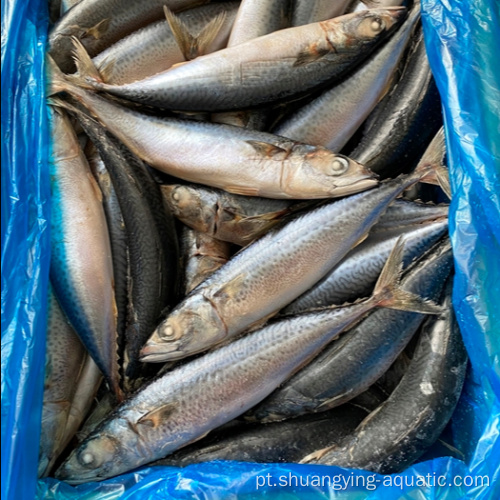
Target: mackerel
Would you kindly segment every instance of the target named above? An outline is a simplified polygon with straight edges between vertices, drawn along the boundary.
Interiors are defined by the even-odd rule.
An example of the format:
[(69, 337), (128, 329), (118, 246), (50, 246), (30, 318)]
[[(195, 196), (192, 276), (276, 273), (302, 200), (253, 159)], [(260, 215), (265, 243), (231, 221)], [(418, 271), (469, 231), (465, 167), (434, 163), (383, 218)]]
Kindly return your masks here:
[(51, 280), (57, 299), (78, 335), (115, 393), (120, 397), (117, 346), (117, 312), (113, 286), (113, 267), (108, 229), (102, 203), (102, 195), (91, 171), (68, 119), (63, 112), (51, 109), (50, 116), (54, 144), (50, 165), (52, 200), (51, 235)]

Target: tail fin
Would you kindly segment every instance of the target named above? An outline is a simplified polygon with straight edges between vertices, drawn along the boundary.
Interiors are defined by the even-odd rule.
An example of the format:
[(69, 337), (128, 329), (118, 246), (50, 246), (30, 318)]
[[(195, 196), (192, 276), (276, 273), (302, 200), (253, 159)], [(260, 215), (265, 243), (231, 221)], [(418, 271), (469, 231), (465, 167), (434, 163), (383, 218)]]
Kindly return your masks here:
[(192, 35), (185, 23), (166, 6), (164, 6), (164, 10), (165, 16), (176, 41), (185, 59), (188, 61), (205, 54), (209, 46), (217, 36), (221, 29), (226, 19), (226, 12), (222, 12), (216, 16), (195, 36)]
[(57, 64), (51, 56), (47, 53), (47, 62), (48, 74), (50, 85), (48, 95), (50, 96), (62, 92), (68, 91), (72, 85), (67, 76), (60, 69)]
[(431, 142), (422, 157), (415, 170), (415, 173), (421, 175), (420, 182), (437, 185), (441, 186), (446, 195), (451, 199), (451, 191), (448, 172), (443, 163), (446, 152), (444, 129), (442, 126)]
[(79, 39), (75, 37), (72, 37), (73, 47), (73, 57), (77, 70), (77, 74), (68, 76), (69, 79), (79, 86), (89, 89), (95, 89), (94, 83), (103, 83), (103, 78), (90, 57), (87, 51)]
[(400, 310), (429, 314), (439, 314), (443, 311), (440, 306), (429, 300), (422, 299), (421, 297), (405, 290), (400, 287), (400, 279), (403, 265), (402, 258), (403, 258), (404, 244), (403, 237), (400, 237), (396, 243), (377, 281), (373, 295), (373, 300), (380, 306)]

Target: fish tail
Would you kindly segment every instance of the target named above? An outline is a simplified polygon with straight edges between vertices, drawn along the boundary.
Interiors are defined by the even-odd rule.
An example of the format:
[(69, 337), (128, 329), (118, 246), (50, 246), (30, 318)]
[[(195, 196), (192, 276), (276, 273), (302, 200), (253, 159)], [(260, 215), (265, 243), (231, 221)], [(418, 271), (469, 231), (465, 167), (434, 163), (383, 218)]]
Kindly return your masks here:
[(164, 6), (164, 11), (166, 19), (174, 36), (175, 40), (185, 59), (188, 61), (205, 54), (211, 44), (215, 39), (220, 31), (227, 17), (227, 12), (222, 12), (216, 16), (195, 36), (192, 35), (185, 23), (166, 6)]
[(399, 310), (415, 312), (426, 314), (441, 314), (442, 308), (433, 302), (405, 290), (400, 287), (400, 281), (403, 268), (404, 241), (402, 236), (397, 241), (378, 279), (373, 295), (373, 299), (379, 306)]
[(447, 168), (443, 165), (446, 152), (444, 129), (442, 126), (441, 128), (430, 143), (415, 170), (414, 173), (420, 177), (420, 182), (437, 185), (441, 187), (447, 196), (451, 199), (451, 190), (448, 172)]
[(49, 96), (57, 94), (61, 92), (69, 92), (72, 84), (67, 75), (62, 72), (57, 64), (51, 56), (47, 53), (47, 61), (48, 73), (50, 85), (48, 94)]
[(73, 58), (77, 69), (77, 73), (73, 75), (68, 75), (67, 78), (79, 86), (87, 89), (94, 90), (96, 83), (103, 83), (103, 79), (99, 71), (90, 57), (87, 51), (79, 39), (75, 37), (72, 37), (73, 47)]

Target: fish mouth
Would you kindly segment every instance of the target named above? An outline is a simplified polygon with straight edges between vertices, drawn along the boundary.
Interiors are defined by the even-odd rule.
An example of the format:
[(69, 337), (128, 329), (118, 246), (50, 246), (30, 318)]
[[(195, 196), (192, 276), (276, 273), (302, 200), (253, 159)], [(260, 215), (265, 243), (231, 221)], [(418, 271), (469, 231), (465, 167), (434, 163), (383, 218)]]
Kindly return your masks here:
[(158, 363), (167, 361), (181, 359), (186, 355), (179, 349), (179, 346), (165, 344), (163, 343), (159, 344), (153, 341), (149, 341), (141, 350), (139, 355), (139, 359), (141, 362), (154, 363)]
[(344, 196), (360, 193), (378, 185), (379, 183), (378, 179), (374, 178), (360, 178), (362, 179), (357, 179), (350, 183), (340, 186), (335, 189), (335, 197)]

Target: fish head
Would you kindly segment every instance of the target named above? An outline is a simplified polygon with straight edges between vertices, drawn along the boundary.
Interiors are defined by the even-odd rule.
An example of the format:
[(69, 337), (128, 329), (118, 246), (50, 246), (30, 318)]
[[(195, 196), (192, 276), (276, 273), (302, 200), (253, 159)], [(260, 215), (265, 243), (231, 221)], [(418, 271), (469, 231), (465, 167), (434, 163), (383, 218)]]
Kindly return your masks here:
[(190, 296), (160, 324), (141, 351), (141, 362), (161, 362), (183, 358), (205, 350), (224, 339), (227, 333), (227, 329), (212, 304), (200, 292)]
[[(390, 7), (386, 8), (370, 9), (322, 22), (321, 24), (326, 33), (327, 38), (333, 47), (358, 45), (362, 46), (367, 43), (377, 42), (382, 40), (402, 23), (406, 17), (408, 10), (404, 7)], [(338, 23), (343, 23), (343, 30), (338, 29)]]
[(71, 484), (78, 484), (93, 481), (99, 481), (117, 475), (126, 470), (120, 458), (123, 454), (120, 446), (117, 440), (103, 432), (98, 434), (93, 434), (88, 438), (76, 449), (75, 449), (55, 473), (55, 477)]
[(286, 170), (284, 180), (287, 189), (293, 197), (314, 199), (344, 196), (363, 191), (378, 184), (378, 175), (354, 160), (342, 155), (335, 154), (326, 148), (301, 145), (295, 148), (294, 157), (290, 157), (291, 168)]
[(177, 184), (173, 185), (165, 185), (161, 186), (162, 193), (173, 214), (180, 220), (189, 226), (199, 231), (211, 233), (215, 223), (217, 205), (203, 189), (197, 189), (184, 185)]

